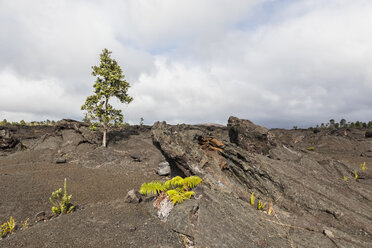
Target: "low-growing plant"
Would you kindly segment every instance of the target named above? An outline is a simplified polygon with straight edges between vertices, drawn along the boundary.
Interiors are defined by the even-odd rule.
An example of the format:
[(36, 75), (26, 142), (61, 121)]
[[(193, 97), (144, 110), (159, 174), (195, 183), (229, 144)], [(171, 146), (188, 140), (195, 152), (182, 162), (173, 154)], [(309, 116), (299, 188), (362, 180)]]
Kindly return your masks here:
[(30, 219), (28, 219), (22, 224), (22, 228), (25, 229), (28, 227), (28, 220)]
[(156, 180), (149, 183), (142, 184), (140, 191), (141, 194), (146, 195), (154, 194), (159, 195), (164, 191), (169, 197), (169, 199), (173, 201), (173, 206), (177, 203), (182, 203), (185, 199), (189, 199), (196, 193), (190, 190), (195, 187), (202, 182), (201, 178), (197, 176), (192, 176), (184, 178), (180, 177), (181, 176), (177, 176), (169, 180), (164, 183), (157, 181)]
[(52, 208), (52, 212), (56, 215), (71, 213), (75, 208), (75, 207), (71, 202), (72, 195), (68, 195), (67, 192), (67, 180), (65, 177), (64, 184), (64, 193), (62, 193), (62, 189), (61, 188), (56, 191), (52, 193), (52, 197), (49, 198), (50, 202), (54, 205)]
[(315, 149), (315, 147), (313, 146), (305, 148), (310, 151), (314, 151)]
[(259, 200), (257, 207), (258, 210), (263, 210), (266, 205), (266, 203), (264, 203)]
[(344, 181), (347, 181), (348, 179), (345, 175), (344, 177)]
[(355, 171), (354, 180), (358, 180), (356, 179), (358, 178), (357, 171)]
[(361, 169), (364, 171), (368, 170), (367, 169), (365, 162), (362, 164), (361, 165)]
[(8, 221), (1, 225), (0, 230), (0, 236), (3, 238), (7, 236), (7, 234), (14, 232), (15, 228), (15, 222), (12, 216), (11, 216), (9, 221)]
[(250, 202), (251, 206), (254, 206), (255, 198), (254, 193), (253, 191), (250, 198)]

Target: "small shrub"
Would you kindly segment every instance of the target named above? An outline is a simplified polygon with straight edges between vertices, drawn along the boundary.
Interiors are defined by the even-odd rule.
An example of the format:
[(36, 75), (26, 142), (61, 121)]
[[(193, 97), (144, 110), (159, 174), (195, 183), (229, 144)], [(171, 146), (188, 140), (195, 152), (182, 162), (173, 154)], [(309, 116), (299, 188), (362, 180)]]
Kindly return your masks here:
[(357, 171), (355, 171), (354, 180), (358, 180), (356, 179), (358, 178)]
[(169, 197), (169, 199), (173, 201), (173, 206), (177, 203), (182, 203), (186, 199), (190, 199), (195, 192), (190, 190), (195, 187), (202, 182), (201, 178), (197, 176), (192, 176), (184, 178), (180, 177), (181, 176), (177, 176), (165, 182), (164, 184), (158, 181), (154, 181), (147, 183), (142, 184), (140, 191), (141, 194), (146, 195), (155, 194), (159, 196), (162, 192), (166, 192)]
[(64, 184), (64, 192), (62, 195), (62, 190), (61, 188), (56, 191), (52, 193), (52, 197), (49, 198), (50, 202), (54, 205), (52, 208), (52, 212), (56, 215), (71, 213), (75, 208), (75, 207), (71, 202), (72, 195), (68, 195), (67, 192), (67, 181), (65, 177)]
[(9, 221), (8, 221), (1, 225), (0, 230), (0, 235), (3, 239), (5, 237), (10, 233), (14, 232), (15, 228), (15, 222), (12, 216), (11, 216)]
[(344, 181), (347, 181), (348, 179), (345, 175), (344, 177)]
[(310, 151), (314, 151), (315, 149), (315, 147), (313, 146), (305, 148)]

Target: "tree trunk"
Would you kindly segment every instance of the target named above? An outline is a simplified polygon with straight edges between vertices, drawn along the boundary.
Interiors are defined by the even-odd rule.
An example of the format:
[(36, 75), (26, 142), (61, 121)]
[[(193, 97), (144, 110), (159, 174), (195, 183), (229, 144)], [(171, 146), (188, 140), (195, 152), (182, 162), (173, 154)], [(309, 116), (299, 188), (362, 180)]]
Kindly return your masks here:
[[(107, 126), (108, 122), (107, 124), (106, 119), (104, 119), (103, 128), (104, 128), (103, 135), (103, 142), (102, 146), (105, 147), (107, 146), (106, 142), (107, 132), (107, 128), (108, 130)], [(107, 115), (108, 109), (108, 99), (106, 96), (105, 103), (105, 112)]]
[(102, 146), (105, 147), (106, 147), (106, 139), (107, 133), (107, 129), (104, 125), (103, 137), (103, 141)]

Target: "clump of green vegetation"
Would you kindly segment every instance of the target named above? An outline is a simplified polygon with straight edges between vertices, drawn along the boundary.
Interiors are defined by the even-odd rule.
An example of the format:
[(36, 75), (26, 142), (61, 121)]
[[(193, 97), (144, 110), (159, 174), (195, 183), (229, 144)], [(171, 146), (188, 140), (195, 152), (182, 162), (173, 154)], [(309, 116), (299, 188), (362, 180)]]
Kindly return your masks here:
[(28, 219), (22, 224), (22, 228), (25, 229), (28, 227), (28, 220), (30, 219)]
[(255, 198), (254, 193), (253, 191), (250, 198), (250, 202), (251, 206), (254, 206)]
[(314, 151), (315, 149), (315, 147), (313, 146), (305, 148), (310, 151)]
[(348, 179), (345, 175), (344, 177), (344, 181), (347, 181)]
[(64, 184), (64, 192), (62, 195), (62, 190), (61, 188), (56, 191), (52, 193), (52, 197), (49, 198), (50, 202), (54, 205), (52, 208), (52, 212), (57, 216), (61, 214), (71, 213), (75, 208), (75, 207), (71, 202), (72, 195), (68, 195), (67, 192), (67, 181), (65, 177)]
[(366, 171), (367, 169), (365, 162), (362, 164), (361, 163), (361, 167), (362, 171)]
[(354, 180), (357, 180), (358, 177), (357, 172), (358, 171), (355, 171), (354, 178)]
[[(267, 203), (265, 203), (260, 200), (259, 200), (257, 205), (257, 209), (259, 210), (263, 210), (265, 208), (266, 204)], [(254, 193), (253, 191), (250, 198), (250, 202), (251, 206), (253, 206), (254, 208), (255, 204), (255, 198)], [(271, 208), (270, 212), (270, 214), (272, 210)]]
[(0, 235), (3, 239), (5, 237), (10, 233), (14, 232), (15, 228), (15, 222), (12, 216), (11, 216), (9, 221), (8, 221), (1, 225), (0, 230)]
[(169, 199), (173, 201), (173, 206), (177, 203), (182, 203), (185, 199), (189, 199), (196, 193), (190, 190), (195, 187), (202, 182), (201, 178), (197, 176), (192, 176), (184, 178), (180, 177), (181, 176), (177, 176), (169, 180), (164, 183), (157, 181), (156, 180), (149, 183), (142, 184), (140, 191), (141, 194), (146, 195), (154, 194), (159, 195), (164, 191), (169, 197)]
[(257, 207), (258, 210), (263, 210), (266, 205), (266, 203), (264, 203), (260, 201), (259, 200)]

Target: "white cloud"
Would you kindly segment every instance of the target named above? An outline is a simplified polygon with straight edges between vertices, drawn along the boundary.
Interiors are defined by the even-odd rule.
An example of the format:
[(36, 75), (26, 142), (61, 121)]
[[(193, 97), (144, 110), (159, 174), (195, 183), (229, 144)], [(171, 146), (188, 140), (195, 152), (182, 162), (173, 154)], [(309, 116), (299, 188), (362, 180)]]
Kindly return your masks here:
[[(115, 1), (65, 1), (53, 2), (45, 1), (4, 1), (0, 3), (0, 51), (2, 55), (0, 59), (0, 114), (12, 116), (16, 120), (24, 119), (25, 112), (37, 118), (81, 118), (80, 108), (86, 96), (91, 94), (94, 79), (91, 75), (91, 66), (98, 63), (98, 54), (103, 47), (113, 50), (113, 56), (122, 65), (128, 80), (132, 85), (129, 94), (134, 96), (134, 102), (123, 108), (127, 120), (137, 124), (142, 116), (148, 124), (159, 119), (173, 123), (225, 122), (230, 114), (246, 118), (270, 127), (279, 126), (284, 127), (313, 125), (333, 118), (337, 120), (342, 118), (367, 121), (372, 115), (372, 74), (369, 67), (372, 61), (372, 14), (372, 3), (368, 1), (322, 1), (318, 0), (288, 1), (266, 0), (238, 1), (170, 1), (149, 0)], [(10, 96), (17, 91), (17, 99)]]

